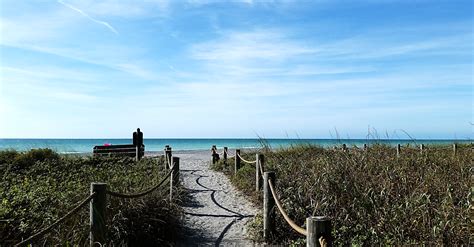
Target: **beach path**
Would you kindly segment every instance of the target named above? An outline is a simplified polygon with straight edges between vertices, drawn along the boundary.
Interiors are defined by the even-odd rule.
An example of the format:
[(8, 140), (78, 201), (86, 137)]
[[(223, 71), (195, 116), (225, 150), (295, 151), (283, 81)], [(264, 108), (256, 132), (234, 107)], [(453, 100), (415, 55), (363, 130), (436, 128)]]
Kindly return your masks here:
[(172, 154), (180, 158), (180, 174), (182, 183), (189, 196), (185, 201), (183, 207), (185, 213), (183, 223), (186, 229), (186, 233), (178, 243), (181, 246), (253, 246), (252, 241), (246, 239), (246, 224), (251, 221), (257, 212), (257, 210), (245, 197), (232, 186), (228, 178), (224, 174), (210, 170), (210, 160), (211, 154), (207, 151), (199, 152), (179, 152)]

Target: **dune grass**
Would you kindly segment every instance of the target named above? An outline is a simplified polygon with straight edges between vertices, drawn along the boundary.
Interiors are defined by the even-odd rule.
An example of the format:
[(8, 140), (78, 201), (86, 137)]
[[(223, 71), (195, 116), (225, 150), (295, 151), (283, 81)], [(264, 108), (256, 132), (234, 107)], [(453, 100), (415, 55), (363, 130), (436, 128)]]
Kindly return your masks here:
[[(458, 153), (455, 157), (450, 146), (427, 146), (422, 154), (418, 149), (403, 147), (401, 156), (397, 158), (395, 148), (383, 145), (373, 145), (366, 151), (352, 147), (348, 152), (327, 149), (310, 145), (302, 145), (271, 151), (266, 147), (258, 152), (265, 154), (267, 171), (271, 170), (277, 173), (276, 187), (285, 209), (292, 219), (300, 225), (304, 225), (306, 216), (321, 215), (330, 216), (333, 220), (333, 233), (336, 245), (406, 245), (410, 244), (447, 245), (470, 245), (472, 222), (469, 216), (473, 198), (471, 177), (474, 158), (473, 145), (470, 145), (460, 145)], [(253, 165), (244, 165), (234, 177), (233, 172), (233, 158), (225, 166), (222, 161), (212, 167), (231, 176), (231, 181), (261, 208), (262, 194), (255, 192), (255, 169)], [(273, 243), (304, 243), (304, 237), (293, 231), (277, 211), (276, 216), (277, 231), (273, 239)], [(261, 240), (263, 227), (260, 215), (250, 226), (253, 240)], [(243, 154), (250, 159), (255, 159), (255, 154)]]
[[(111, 157), (105, 158), (65, 156), (60, 155), (48, 149), (40, 149), (22, 153), (14, 151), (0, 151), (0, 173), (2, 177), (0, 184), (1, 205), (0, 210), (0, 245), (11, 245), (17, 243), (50, 224), (68, 212), (75, 204), (88, 196), (91, 182), (106, 182), (109, 190), (127, 193), (139, 192), (156, 184), (165, 176), (163, 160), (145, 158), (137, 162), (130, 158)], [(140, 198), (134, 199), (122, 199), (108, 196), (107, 219), (109, 245), (168, 245), (175, 241), (181, 209), (176, 203), (179, 199), (171, 204), (168, 200), (169, 186), (165, 185), (162, 189)], [(50, 233), (39, 239), (37, 243), (43, 245), (88, 245), (89, 223), (89, 206), (86, 206), (77, 213), (57, 227)]]

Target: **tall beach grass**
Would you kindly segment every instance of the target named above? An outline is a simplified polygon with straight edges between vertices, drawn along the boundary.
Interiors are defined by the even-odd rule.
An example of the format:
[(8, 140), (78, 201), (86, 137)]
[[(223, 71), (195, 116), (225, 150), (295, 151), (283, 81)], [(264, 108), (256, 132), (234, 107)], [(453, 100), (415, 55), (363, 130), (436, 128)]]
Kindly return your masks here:
[[(417, 148), (404, 147), (399, 158), (394, 147), (376, 144), (371, 146), (367, 150), (351, 148), (346, 152), (309, 145), (298, 145), (273, 151), (266, 145), (259, 152), (264, 154), (266, 159), (266, 171), (276, 171), (276, 186), (284, 208), (293, 220), (300, 225), (304, 225), (306, 217), (313, 215), (324, 215), (332, 218), (335, 245), (409, 245), (413, 244), (442, 245), (470, 245), (472, 237), (472, 222), (470, 215), (473, 197), (472, 182), (474, 158), (473, 145), (460, 145), (457, 154), (453, 155), (452, 148), (447, 146), (427, 146), (422, 154)], [(233, 158), (225, 164), (221, 161), (212, 168), (227, 173), (235, 185), (246, 194), (261, 208), (262, 194), (255, 192), (255, 166), (246, 164), (234, 176), (233, 172)], [(273, 237), (273, 243), (304, 243), (303, 237), (291, 229), (278, 212), (276, 212), (276, 233)], [(260, 216), (251, 224), (251, 237), (256, 240), (262, 240), (262, 222)], [(243, 154), (244, 158), (255, 159), (254, 153)]]

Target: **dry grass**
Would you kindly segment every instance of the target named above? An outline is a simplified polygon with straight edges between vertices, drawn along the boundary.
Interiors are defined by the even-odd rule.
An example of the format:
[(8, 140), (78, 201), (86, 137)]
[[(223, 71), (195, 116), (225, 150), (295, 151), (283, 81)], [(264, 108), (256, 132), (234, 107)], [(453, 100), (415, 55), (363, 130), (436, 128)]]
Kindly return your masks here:
[[(303, 225), (306, 217), (313, 215), (325, 215), (333, 218), (333, 234), (337, 245), (395, 245), (420, 244), (469, 245), (472, 234), (470, 230), (472, 225), (469, 212), (473, 200), (472, 183), (474, 154), (472, 144), (460, 146), (458, 154), (454, 156), (451, 147), (428, 147), (422, 155), (417, 149), (403, 148), (401, 157), (397, 158), (395, 149), (384, 145), (373, 145), (366, 151), (354, 148), (347, 152), (329, 150), (310, 145), (296, 146), (271, 152), (266, 148), (262, 149), (267, 161), (266, 170), (274, 170), (277, 175), (277, 189), (286, 211), (298, 224)], [(234, 184), (257, 202), (261, 202), (261, 195), (254, 192), (255, 168), (244, 166), (232, 180)], [(278, 243), (298, 241), (301, 237), (288, 226), (281, 216), (277, 213), (277, 233), (273, 241)], [(256, 240), (261, 239), (259, 233), (263, 227), (258, 218), (253, 225)], [(220, 163), (215, 169), (226, 171)]]

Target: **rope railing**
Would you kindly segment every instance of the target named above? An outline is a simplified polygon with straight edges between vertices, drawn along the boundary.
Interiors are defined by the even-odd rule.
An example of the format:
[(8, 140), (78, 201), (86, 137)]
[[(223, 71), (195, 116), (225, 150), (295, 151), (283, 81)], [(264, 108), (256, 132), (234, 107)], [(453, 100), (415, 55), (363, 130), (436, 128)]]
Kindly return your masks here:
[(248, 164), (253, 164), (257, 162), (257, 160), (251, 161), (249, 161), (245, 159), (238, 153), (236, 155), (243, 161)]
[(271, 193), (280, 212), (289, 225), (296, 231), (301, 234), (305, 236), (307, 236), (307, 230), (297, 225), (288, 215), (284, 210), (278, 197), (276, 194), (275, 189), (271, 180), (270, 179), (266, 181), (268, 182), (271, 192)]
[(178, 185), (179, 177), (179, 157), (171, 157), (171, 148), (164, 149), (169, 152), (167, 158), (165, 158), (165, 162), (169, 162), (169, 164), (173, 164), (170, 168), (170, 170), (167, 174), (159, 183), (144, 191), (132, 194), (125, 194), (118, 192), (107, 190), (107, 183), (91, 183), (91, 194), (77, 205), (65, 215), (50, 225), (17, 244), (14, 246), (22, 246), (30, 243), (42, 236), (48, 233), (56, 226), (61, 223), (79, 210), (88, 203), (90, 202), (90, 245), (94, 247), (96, 243), (103, 244), (107, 241), (105, 237), (106, 229), (105, 218), (107, 206), (106, 205), (106, 195), (108, 195), (120, 198), (136, 198), (147, 195), (160, 187), (169, 177), (170, 183), (170, 200), (172, 200), (173, 191), (173, 187)]
[[(275, 231), (274, 219), (275, 205), (285, 220), (293, 230), (306, 237), (307, 246), (331, 246), (332, 241), (331, 232), (331, 219), (323, 216), (309, 217), (306, 218), (306, 229), (296, 224), (288, 215), (284, 209), (275, 189), (275, 172), (265, 172), (264, 167), (265, 159), (263, 154), (256, 154), (256, 161), (250, 161), (243, 158), (240, 152), (240, 149), (235, 149), (235, 162), (234, 167), (236, 176), (240, 166), (241, 161), (251, 164), (256, 164), (255, 168), (256, 170), (256, 192), (260, 191), (263, 184), (263, 236), (265, 240), (269, 240)], [(229, 158), (228, 155), (227, 147), (224, 147), (224, 159)], [(217, 150), (214, 145), (212, 150)]]
[(161, 186), (171, 175), (173, 171), (174, 166), (173, 166), (168, 173), (162, 180), (161, 182), (154, 186), (142, 192), (140, 192), (133, 194), (124, 194), (119, 192), (115, 192), (107, 190), (106, 193), (112, 196), (122, 198), (136, 198), (144, 196), (152, 192)]
[(224, 149), (224, 153), (227, 154), (227, 158), (230, 159), (231, 158), (235, 158), (236, 156), (235, 152), (233, 155), (229, 152), (229, 150)]
[(45, 228), (31, 236), (19, 243), (14, 246), (22, 246), (33, 241), (39, 237), (40, 237), (48, 233), (54, 227), (62, 222), (68, 218), (73, 214), (77, 212), (84, 206), (88, 203), (95, 197), (96, 193), (93, 193), (90, 195), (82, 201), (80, 202), (72, 209), (66, 214), (62, 217), (57, 220), (49, 226)]
[[(288, 215), (284, 209), (275, 189), (275, 176), (274, 172), (265, 172), (264, 167), (264, 158), (262, 154), (256, 154), (256, 160), (250, 161), (243, 158), (240, 152), (240, 149), (236, 149), (234, 157), (230, 157), (226, 146), (224, 149), (224, 160), (235, 157), (235, 170), (234, 174), (237, 175), (237, 173), (240, 168), (241, 161), (250, 164), (256, 164), (256, 191), (260, 191), (263, 182), (264, 194), (263, 212), (264, 230), (264, 237), (267, 241), (272, 235), (271, 233), (275, 231), (274, 220), (274, 206), (276, 205), (279, 211), (285, 220), (293, 230), (306, 237), (307, 246), (331, 246), (332, 244), (333, 238), (331, 234), (331, 219), (324, 216), (312, 216), (306, 218), (306, 229), (296, 224)], [(346, 144), (342, 144), (340, 150), (346, 152), (352, 152), (353, 149), (349, 148)], [(418, 148), (421, 153), (429, 150), (422, 143)], [(453, 154), (456, 155), (458, 147), (456, 143), (452, 145)], [(399, 144), (396, 148), (398, 157), (401, 152), (401, 145)], [(369, 145), (364, 143), (363, 150), (364, 152), (369, 149)], [(217, 150), (215, 146), (213, 146), (213, 150)], [(443, 149), (448, 149), (447, 147), (443, 147)], [(413, 150), (417, 149), (414, 146)], [(340, 148), (334, 147), (338, 150)]]

